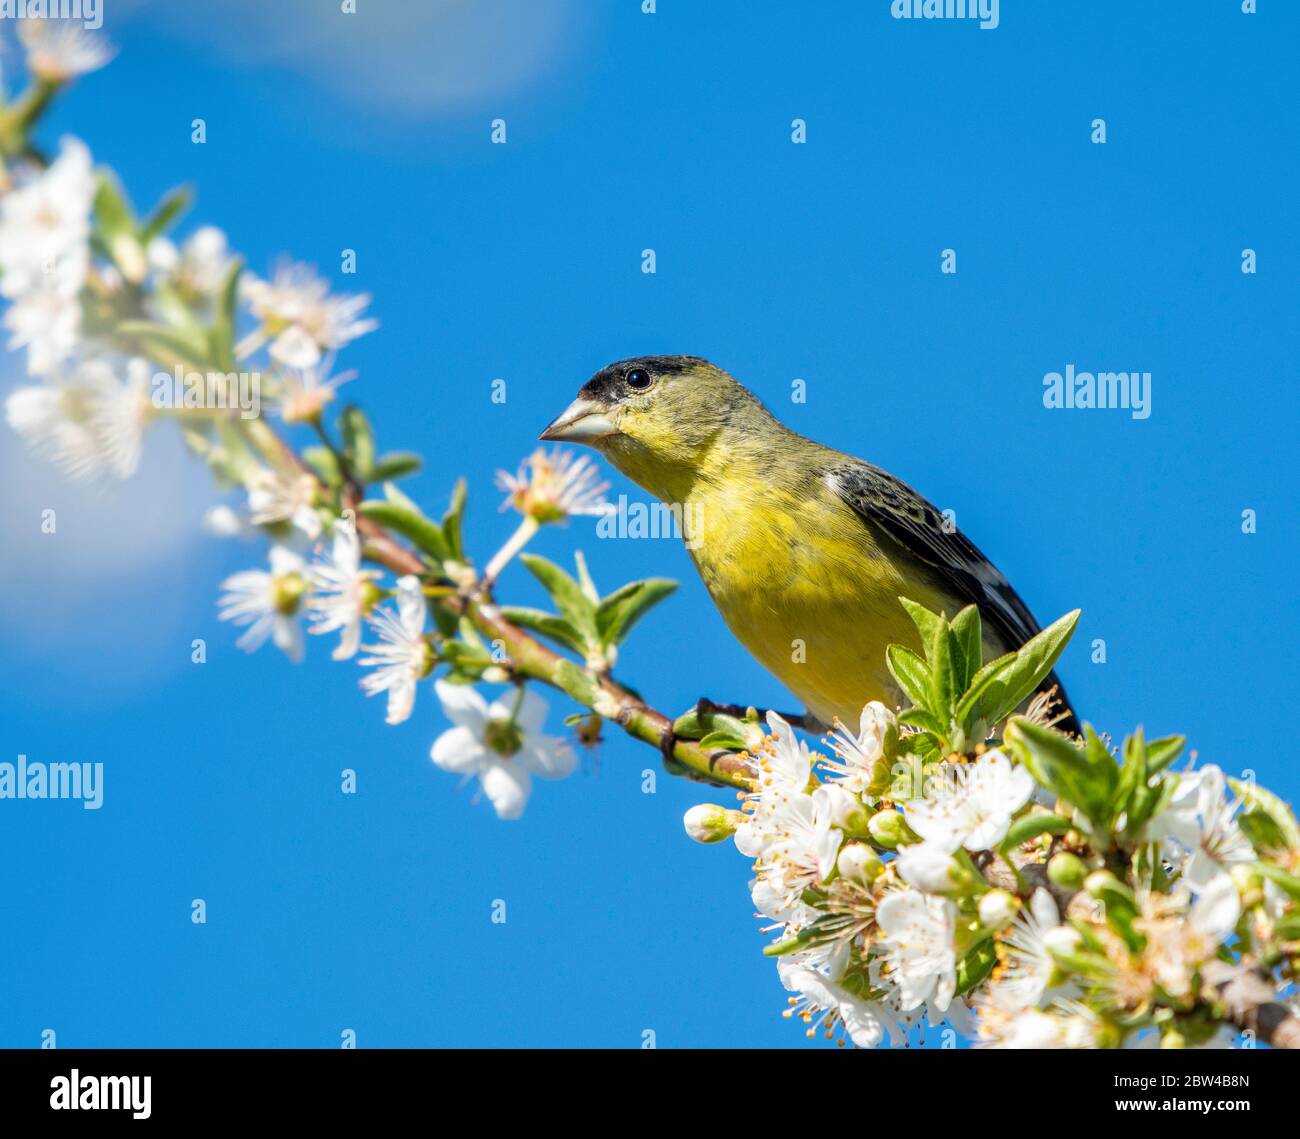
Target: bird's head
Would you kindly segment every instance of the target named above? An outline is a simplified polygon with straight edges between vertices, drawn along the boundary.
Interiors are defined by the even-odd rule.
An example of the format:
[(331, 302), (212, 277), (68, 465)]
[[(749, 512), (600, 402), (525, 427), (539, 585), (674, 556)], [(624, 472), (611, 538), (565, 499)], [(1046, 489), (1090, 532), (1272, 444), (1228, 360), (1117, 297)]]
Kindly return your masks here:
[(744, 423), (755, 411), (767, 417), (759, 402), (726, 372), (698, 356), (638, 356), (602, 367), (579, 391), (576, 399), (542, 431), (541, 439), (583, 443), (598, 449), (616, 468), (664, 500), (680, 499), (708, 460), (720, 435)]

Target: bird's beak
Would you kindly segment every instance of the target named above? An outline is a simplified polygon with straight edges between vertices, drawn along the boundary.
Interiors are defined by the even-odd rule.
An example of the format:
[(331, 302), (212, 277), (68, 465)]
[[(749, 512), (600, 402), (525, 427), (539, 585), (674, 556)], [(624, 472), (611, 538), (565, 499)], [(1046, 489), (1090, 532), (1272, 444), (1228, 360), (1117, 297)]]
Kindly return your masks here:
[(565, 441), (579, 443), (590, 443), (615, 433), (616, 430), (605, 409), (599, 402), (578, 397), (563, 412), (550, 423), (540, 435), (540, 439), (546, 441)]

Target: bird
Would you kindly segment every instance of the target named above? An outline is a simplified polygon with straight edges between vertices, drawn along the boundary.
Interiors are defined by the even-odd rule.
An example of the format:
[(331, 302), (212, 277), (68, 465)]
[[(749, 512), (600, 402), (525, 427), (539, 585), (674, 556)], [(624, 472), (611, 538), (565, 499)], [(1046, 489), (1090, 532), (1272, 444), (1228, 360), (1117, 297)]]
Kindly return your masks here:
[[(539, 438), (591, 446), (620, 472), (689, 521), (686, 546), (704, 585), (728, 627), (750, 654), (802, 701), (813, 724), (856, 724), (865, 704), (875, 699), (898, 707), (905, 701), (885, 662), (887, 645), (896, 643), (920, 650), (920, 635), (900, 598), (904, 597), (950, 617), (972, 603), (980, 613), (986, 659), (1015, 650), (1041, 630), (1037, 620), (1003, 574), (923, 496), (883, 469), (805, 438), (784, 425), (738, 380), (704, 358), (687, 355), (648, 355), (619, 360), (598, 370)], [(1054, 673), (1044, 682), (1043, 691), (1055, 690), (1058, 728), (1077, 733), (1080, 725)]]

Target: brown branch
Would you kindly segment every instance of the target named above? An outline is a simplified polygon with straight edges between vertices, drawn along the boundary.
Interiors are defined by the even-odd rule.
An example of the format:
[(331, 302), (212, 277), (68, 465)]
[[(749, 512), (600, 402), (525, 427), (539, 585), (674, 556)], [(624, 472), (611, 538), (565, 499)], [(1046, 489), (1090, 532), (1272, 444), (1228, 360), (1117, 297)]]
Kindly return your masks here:
[[(705, 750), (697, 742), (673, 737), (673, 721), (606, 675), (599, 675), (562, 656), (504, 618), (485, 590), (475, 589), (442, 600), (442, 604), (467, 617), (484, 636), (502, 643), (514, 673), (553, 686), (621, 727), (631, 737), (660, 749), (672, 772), (741, 790), (750, 788), (749, 772), (742, 757), (725, 749)], [(399, 575), (429, 576), (430, 568), (414, 551), (394, 539), (381, 524), (357, 512), (356, 491), (344, 493), (344, 507), (352, 511), (367, 557)], [(254, 435), (260, 449), (321, 480), (271, 426), (258, 420)]]

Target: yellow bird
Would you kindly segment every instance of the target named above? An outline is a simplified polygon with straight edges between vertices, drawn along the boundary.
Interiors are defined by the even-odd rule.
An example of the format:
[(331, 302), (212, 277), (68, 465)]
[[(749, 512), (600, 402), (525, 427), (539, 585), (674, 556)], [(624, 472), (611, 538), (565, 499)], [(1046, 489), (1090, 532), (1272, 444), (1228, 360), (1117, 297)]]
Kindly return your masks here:
[[(855, 725), (865, 702), (876, 698), (896, 707), (903, 699), (885, 664), (885, 649), (891, 642), (921, 649), (919, 634), (899, 600), (902, 595), (950, 617), (972, 602), (980, 611), (987, 658), (1018, 648), (1040, 630), (1031, 612), (1001, 573), (925, 499), (888, 472), (798, 435), (781, 424), (744, 386), (712, 363), (693, 356), (646, 356), (623, 360), (601, 369), (580, 390), (577, 398), (542, 432), (541, 439), (584, 443), (597, 449), (614, 467), (669, 506), (679, 508), (689, 552), (713, 600), (735, 637), (822, 722)], [(1067, 709), (1061, 728), (1079, 730), (1054, 676), (1047, 680)]]

